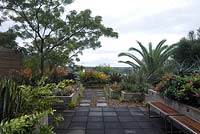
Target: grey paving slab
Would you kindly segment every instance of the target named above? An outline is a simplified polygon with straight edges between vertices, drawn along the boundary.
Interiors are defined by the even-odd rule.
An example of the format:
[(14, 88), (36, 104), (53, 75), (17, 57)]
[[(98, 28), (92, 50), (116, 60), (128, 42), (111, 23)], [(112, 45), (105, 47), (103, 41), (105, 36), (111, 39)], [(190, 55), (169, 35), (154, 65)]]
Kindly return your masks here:
[(141, 111), (143, 110), (139, 107), (133, 107), (128, 109), (130, 110), (128, 111)]
[(128, 129), (133, 129), (138, 128), (139, 130), (140, 126), (138, 123), (139, 122), (122, 122), (121, 124), (123, 128)]
[(88, 122), (102, 122), (103, 121), (103, 117), (90, 116), (92, 117), (88, 117)]
[(136, 121), (132, 116), (120, 116), (118, 117), (121, 122), (125, 122)]
[(49, 125), (53, 125), (55, 129), (66, 129), (70, 126), (71, 122), (65, 121), (59, 121), (58, 123), (58, 127), (55, 122), (52, 124)]
[(130, 114), (133, 116), (144, 116), (144, 113), (141, 111), (130, 111)]
[(74, 114), (77, 116), (86, 116), (90, 113), (88, 112), (84, 112), (86, 111), (81, 112), (79, 111)]
[(79, 130), (79, 129), (83, 130), (86, 129), (86, 122), (72, 122), (69, 127), (69, 129), (74, 129)]
[(115, 110), (115, 108), (104, 107), (106, 108), (102, 108), (103, 112), (114, 112)]
[(139, 122), (139, 126), (142, 128), (148, 129), (153, 128), (154, 128), (153, 124), (150, 122)]
[(86, 134), (104, 134), (104, 129), (100, 129), (102, 130), (86, 130)]
[(85, 130), (68, 130), (66, 134), (85, 134)]
[(67, 130), (65, 129), (66, 130), (61, 129), (57, 129), (53, 131), (57, 134), (67, 134)]
[(98, 94), (103, 94), (104, 96), (104, 92), (100, 91), (96, 92)]
[(73, 117), (74, 116), (63, 116), (65, 122), (66, 121), (71, 121)]
[(90, 108), (90, 111), (93, 112), (101, 112), (102, 110), (102, 108)]
[(106, 95), (102, 94), (97, 94), (98, 97), (104, 97)]
[(123, 129), (105, 129), (105, 134), (123, 134)]
[(145, 134), (145, 132), (143, 130), (139, 129), (124, 129), (124, 134)]
[(123, 111), (119, 111), (118, 110), (117, 115), (122, 116), (130, 116), (131, 115), (129, 111), (121, 112)]
[(89, 112), (89, 116), (103, 116), (103, 113), (101, 112)]
[(128, 112), (130, 110), (127, 108), (116, 108), (116, 111), (121, 112)]
[(103, 116), (117, 116), (117, 113), (115, 112), (103, 112)]
[(152, 129), (143, 129), (144, 134), (164, 134), (164, 132), (158, 129), (150, 128)]
[(118, 117), (117, 116), (115, 117), (116, 116), (109, 117), (105, 117), (104, 115), (104, 122), (112, 122), (119, 121)]
[(80, 103), (80, 106), (83, 107), (89, 107), (90, 105), (90, 103)]
[(133, 116), (133, 117), (136, 121), (141, 122), (142, 121), (143, 122), (147, 122), (151, 121), (148, 117), (144, 116)]
[(83, 99), (85, 100), (80, 100), (80, 103), (91, 103), (91, 100), (87, 99)]
[(104, 123), (102, 122), (88, 122), (87, 125), (87, 129), (104, 129)]
[(75, 111), (82, 112), (89, 112), (89, 109), (91, 108), (85, 107), (79, 107), (75, 108)]
[(150, 118), (150, 120), (154, 123), (152, 124), (156, 127), (154, 128), (159, 128), (164, 130), (165, 125), (164, 120), (165, 119), (159, 118)]
[(108, 102), (104, 99), (99, 99), (98, 98), (97, 103), (105, 103)]
[(96, 103), (97, 107), (107, 107), (109, 105), (106, 103), (97, 103), (97, 105)]
[[(49, 116), (49, 124), (55, 125), (55, 133), (58, 134), (163, 134), (164, 126), (164, 120), (162, 119), (148, 118), (148, 111), (143, 107), (135, 107), (131, 108), (125, 107), (115, 108), (111, 108), (107, 106), (105, 107), (100, 107), (90, 108), (94, 106), (92, 102), (96, 102), (96, 107), (98, 103), (101, 105), (107, 102), (102, 88), (97, 90), (93, 89), (91, 90), (85, 90), (84, 96), (79, 102), (79, 107), (75, 108), (75, 110), (64, 110), (60, 109), (56, 112), (54, 116), (60, 114), (64, 117), (64, 121), (59, 122), (58, 128), (53, 121), (53, 116)], [(85, 107), (80, 107), (80, 104), (92, 104)]]
[(87, 116), (74, 116), (72, 120), (72, 122), (86, 122), (88, 118)]
[(105, 129), (115, 129), (113, 128), (118, 129), (122, 128), (121, 124), (119, 123), (121, 122), (105, 122), (104, 125), (105, 125)]
[(106, 99), (104, 96), (102, 97), (98, 97), (98, 99)]

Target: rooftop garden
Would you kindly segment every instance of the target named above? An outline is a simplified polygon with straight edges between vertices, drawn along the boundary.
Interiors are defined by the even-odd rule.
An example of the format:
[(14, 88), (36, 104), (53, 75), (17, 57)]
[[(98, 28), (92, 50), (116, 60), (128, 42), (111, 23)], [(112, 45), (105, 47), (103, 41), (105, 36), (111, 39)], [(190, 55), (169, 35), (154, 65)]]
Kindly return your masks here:
[[(92, 12), (88, 9), (80, 12), (73, 10), (66, 14), (65, 6), (72, 3), (72, 0), (52, 0), (51, 2), (47, 0), (22, 0), (16, 1), (10, 0), (6, 0), (0, 3), (0, 8), (3, 15), (0, 19), (0, 27), (3, 22), (12, 21), (14, 24), (8, 31), (0, 33), (0, 44), (3, 49), (8, 49), (17, 50), (20, 56), (20, 69), (11, 71), (7, 74), (0, 77), (0, 133), (17, 134), (37, 133), (46, 134), (54, 134), (54, 128), (40, 120), (46, 116), (54, 114), (57, 108), (73, 109), (76, 105), (79, 98), (82, 96), (84, 88), (104, 88), (108, 97), (114, 99), (119, 99), (120, 101), (143, 102), (145, 94), (150, 87), (164, 96), (199, 109), (200, 107), (200, 30), (189, 32), (189, 36), (182, 39), (175, 44), (166, 45), (166, 40), (161, 40), (154, 48), (151, 42), (147, 46), (138, 41), (137, 42), (138, 47), (131, 47), (125, 52), (118, 53), (119, 62), (131, 66), (127, 69), (118, 70), (114, 69), (108, 65), (102, 66), (97, 66), (88, 70), (85, 67), (75, 64), (80, 61), (79, 56), (87, 49), (96, 49), (101, 47), (100, 37), (118, 38), (118, 33), (111, 28), (104, 25), (101, 16), (93, 16)], [(15, 40), (19, 38), (25, 42), (23, 46), (19, 46)], [(54, 120), (59, 121), (65, 119), (59, 116)], [(127, 61), (119, 60), (123, 57), (129, 58)]]

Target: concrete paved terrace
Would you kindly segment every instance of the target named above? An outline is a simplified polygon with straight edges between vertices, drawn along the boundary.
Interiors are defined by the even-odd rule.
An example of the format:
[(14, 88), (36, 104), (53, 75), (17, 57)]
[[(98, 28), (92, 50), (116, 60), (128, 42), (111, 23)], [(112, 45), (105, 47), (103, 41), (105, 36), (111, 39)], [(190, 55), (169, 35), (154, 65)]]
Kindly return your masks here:
[(116, 108), (108, 107), (106, 98), (103, 89), (89, 89), (85, 91), (84, 96), (80, 101), (78, 107), (73, 110), (58, 110), (54, 116), (60, 114), (64, 117), (64, 121), (59, 122), (58, 126), (54, 123), (52, 117), (49, 117), (49, 124), (52, 124), (55, 128), (55, 133), (58, 134), (164, 134), (164, 120), (160, 118), (150, 118), (148, 117), (146, 109), (141, 107), (124, 107)]

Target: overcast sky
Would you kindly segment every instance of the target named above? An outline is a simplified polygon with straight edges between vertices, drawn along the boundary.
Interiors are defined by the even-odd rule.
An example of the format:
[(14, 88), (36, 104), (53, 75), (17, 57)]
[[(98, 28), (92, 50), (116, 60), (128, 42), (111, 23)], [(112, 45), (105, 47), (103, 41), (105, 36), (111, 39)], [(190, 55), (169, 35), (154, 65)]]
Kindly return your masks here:
[(123, 0), (125, 1), (119, 0), (75, 0), (73, 4), (70, 5), (70, 9), (74, 9), (79, 11), (86, 9), (91, 9), (93, 16), (98, 15), (102, 16), (104, 26), (112, 27), (115, 31), (119, 33), (119, 39), (107, 38), (101, 38), (102, 48), (94, 50), (85, 50), (83, 56), (80, 56), (81, 60), (78, 64), (89, 66), (93, 66), (105, 64), (109, 64), (112, 66), (125, 66), (125, 64), (119, 63), (118, 64), (118, 60), (124, 60), (126, 59), (116, 56), (121, 52), (127, 51), (131, 47), (138, 47), (136, 40), (140, 41), (146, 46), (151, 41), (154, 46), (163, 39), (167, 39), (166, 45), (167, 44), (169, 45), (179, 41), (181, 37), (187, 36), (189, 31), (198, 29), (200, 26), (200, 19), (199, 15), (200, 11), (200, 0)]
[[(140, 41), (143, 45), (147, 46), (148, 42), (152, 42), (154, 46), (163, 39), (167, 39), (166, 45), (167, 44), (169, 45), (179, 41), (182, 37), (187, 36), (189, 31), (198, 29), (200, 26), (200, 19), (199, 15), (200, 11), (200, 0), (123, 0), (76, 0), (71, 5), (66, 6), (66, 10), (75, 10), (79, 11), (87, 9), (91, 10), (93, 16), (100, 15), (103, 19), (103, 24), (107, 27), (112, 27), (115, 31), (119, 33), (119, 39), (111, 38), (106, 38), (102, 37), (101, 40), (102, 47), (98, 49), (94, 50), (84, 50), (83, 54), (84, 55), (80, 56), (81, 60), (78, 64), (86, 66), (95, 66), (99, 65), (108, 64), (111, 66), (128, 66), (117, 61), (121, 60), (127, 60), (123, 57), (118, 58), (118, 54), (121, 52), (125, 52), (131, 47), (138, 47), (136, 40)], [(0, 31), (6, 30), (4, 28), (9, 26), (9, 23), (5, 23), (0, 29)]]

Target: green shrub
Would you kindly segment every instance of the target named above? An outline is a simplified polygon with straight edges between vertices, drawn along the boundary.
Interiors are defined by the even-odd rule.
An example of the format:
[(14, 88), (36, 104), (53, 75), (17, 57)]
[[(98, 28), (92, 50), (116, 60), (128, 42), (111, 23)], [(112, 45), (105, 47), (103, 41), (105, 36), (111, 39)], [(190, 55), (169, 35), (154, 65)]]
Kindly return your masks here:
[(53, 114), (54, 111), (51, 109), (41, 112), (37, 112), (33, 114), (25, 115), (15, 118), (5, 121), (1, 121), (0, 126), (0, 133), (3, 134), (34, 134), (36, 130), (36, 127), (38, 127), (40, 132), (40, 134), (54, 134), (53, 129), (53, 127), (47, 125), (40, 122), (40, 119), (46, 115), (51, 114)]
[(155, 90), (159, 91), (161, 94), (170, 98), (173, 99), (180, 101), (180, 102), (192, 105), (197, 105), (197, 99), (199, 96), (199, 94), (200, 92), (198, 92), (200, 88), (200, 77), (199, 75), (185, 76), (182, 77), (177, 75), (168, 74), (162, 77), (162, 81), (155, 87)]
[(143, 73), (144, 72), (142, 72), (139, 70), (134, 70), (134, 71), (123, 77), (122, 84), (121, 82), (122, 88), (122, 90), (125, 90), (131, 92), (144, 92), (147, 87), (148, 89), (149, 85), (148, 86), (146, 78)]

